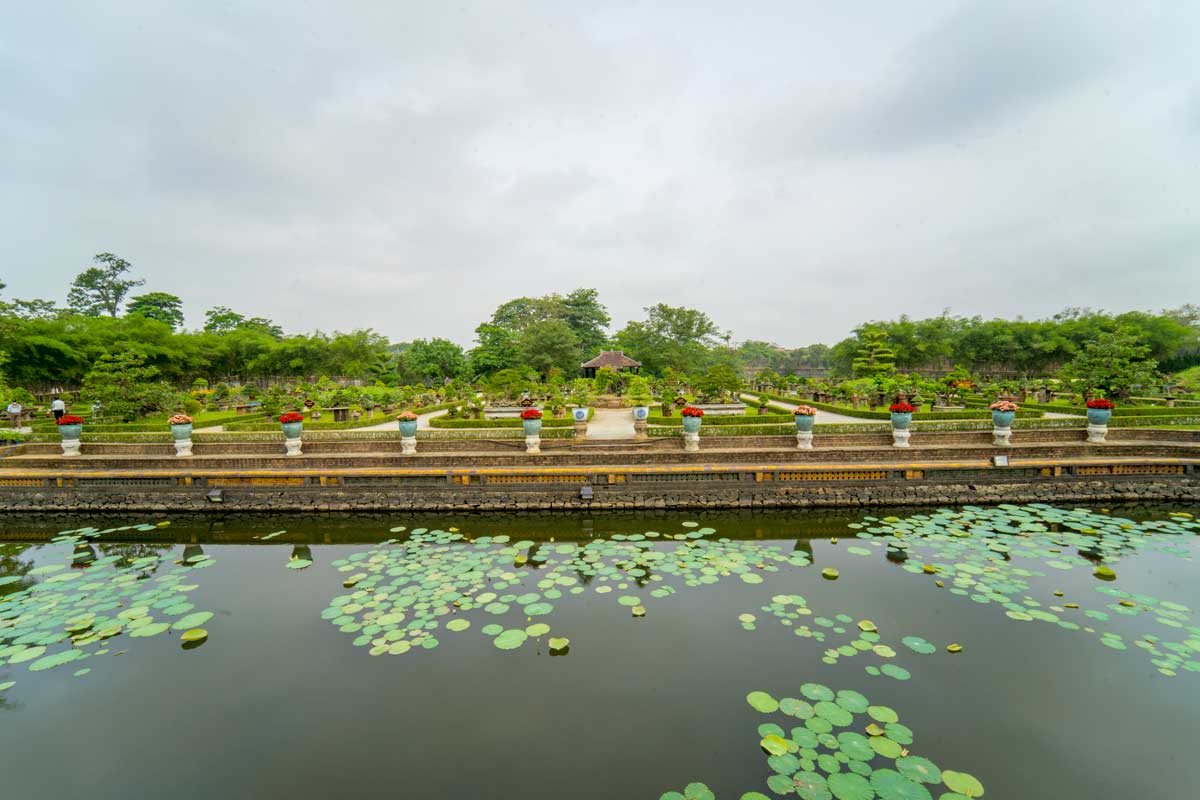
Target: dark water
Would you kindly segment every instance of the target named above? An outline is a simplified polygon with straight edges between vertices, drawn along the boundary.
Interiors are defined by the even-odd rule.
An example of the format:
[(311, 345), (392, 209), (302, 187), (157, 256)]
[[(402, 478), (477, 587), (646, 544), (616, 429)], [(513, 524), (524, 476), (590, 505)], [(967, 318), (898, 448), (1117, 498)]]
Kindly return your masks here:
[[(998, 602), (975, 602), (886, 557), (885, 544), (853, 539), (859, 514), (684, 514), (614, 516), (382, 516), (173, 518), (167, 528), (106, 534), (98, 540), (116, 554), (126, 545), (175, 559), (201, 550), (216, 563), (187, 573), (190, 603), (213, 612), (204, 645), (183, 651), (176, 631), (147, 638), (114, 637), (106, 654), (36, 673), (0, 658), (0, 682), (17, 682), (0, 695), (0, 781), (5, 797), (94, 798), (162, 797), (651, 798), (702, 780), (722, 799), (753, 791), (774, 797), (765, 780), (772, 774), (755, 729), (764, 721), (799, 726), (799, 720), (756, 712), (745, 700), (751, 690), (798, 698), (807, 681), (860, 692), (874, 704), (890, 706), (913, 732), (912, 753), (979, 778), (989, 798), (1194, 798), (1200, 769), (1192, 751), (1200, 723), (1200, 674), (1180, 667), (1167, 677), (1132, 640), (1148, 634), (1175, 642), (1200, 638), (1191, 610), (1183, 628), (1157, 623), (1153, 614), (1114, 618), (1090, 632), (1008, 618)], [(682, 535), (691, 519), (723, 536), (780, 556), (811, 552), (811, 567), (783, 563), (756, 585), (729, 574), (713, 584), (688, 587), (672, 574), (642, 588), (563, 595), (542, 620), (572, 643), (566, 656), (550, 657), (546, 635), (510, 651), (498, 650), (480, 629), (491, 621), (519, 629), (532, 622), (515, 606), (503, 615), (468, 610), (469, 631), (437, 631), (438, 648), (377, 657), (321, 616), (348, 576), (332, 564), (420, 527), (559, 544), (651, 531)], [(1016, 555), (1007, 564), (1039, 571), (1011, 599), (1101, 609), (1117, 600), (1095, 590), (1099, 586), (1200, 608), (1196, 532), (1138, 532), (1147, 546), (1115, 550), (1116, 581), (1101, 583), (1087, 564), (1060, 571)], [(0, 517), (0, 576), (71, 561), (73, 544), (46, 542), (59, 530), (160, 521), (141, 516), (113, 520)], [(853, 640), (856, 626), (821, 643), (797, 635), (761, 608), (783, 594), (802, 595), (816, 616), (871, 619), (897, 655), (885, 660), (866, 654), (823, 664), (825, 650)], [(526, 593), (555, 561), (517, 570), (519, 585), (499, 592)], [(1198, 512), (1197, 508), (1113, 509), (1131, 520), (1166, 520), (1170, 511)], [(911, 671), (910, 681), (869, 675), (863, 667), (887, 661)], [(911, 633), (938, 646), (933, 654), (917, 654), (899, 642)], [(616, 598), (630, 592), (644, 598), (646, 617), (636, 618)], [(298, 544), (314, 563), (301, 571), (284, 567)], [(1129, 647), (1120, 651), (1100, 645), (1102, 631), (1116, 631)], [(909, 536), (910, 563), (922, 564), (920, 536)], [(23, 583), (0, 586), (0, 621), (9, 598)], [(671, 596), (650, 598), (650, 587), (677, 585)], [(1029, 537), (1048, 547), (1064, 537), (1049, 533)], [(756, 614), (756, 630), (743, 630), (741, 613)], [(840, 570), (837, 581), (821, 578), (826, 566)], [(283, 529), (288, 532), (266, 541), (251, 538)], [(935, 799), (949, 789), (930, 785)]]

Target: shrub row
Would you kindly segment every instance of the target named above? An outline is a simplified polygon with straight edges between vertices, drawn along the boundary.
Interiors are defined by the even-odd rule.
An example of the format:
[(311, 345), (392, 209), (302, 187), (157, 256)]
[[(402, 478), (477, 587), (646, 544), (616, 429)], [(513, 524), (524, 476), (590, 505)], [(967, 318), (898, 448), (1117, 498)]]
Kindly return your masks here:
[[(701, 427), (716, 426), (733, 426), (783, 424), (794, 425), (794, 418), (792, 414), (774, 414), (762, 415), (756, 413), (741, 415), (719, 415), (705, 416)], [(648, 424), (678, 427), (682, 426), (683, 416), (662, 417), (651, 414), (648, 420)]]
[[(873, 411), (866, 409), (850, 407), (764, 393), (760, 396), (795, 405), (808, 405), (816, 409), (851, 417), (870, 419), (890, 420), (890, 412), (886, 410)], [(980, 411), (967, 410), (963, 411), (938, 412), (920, 411), (914, 413), (914, 420), (975, 420), (981, 417)], [(1041, 418), (1041, 413), (1035, 410), (1027, 410), (1023, 407), (1016, 414), (1018, 418)]]
[[(443, 417), (435, 417), (430, 419), (430, 426), (434, 428), (459, 429), (474, 429), (523, 428), (523, 420), (514, 418), (498, 419), (450, 419)], [(575, 423), (572, 418), (555, 419), (548, 417), (542, 418), (543, 430), (547, 428), (573, 427)]]

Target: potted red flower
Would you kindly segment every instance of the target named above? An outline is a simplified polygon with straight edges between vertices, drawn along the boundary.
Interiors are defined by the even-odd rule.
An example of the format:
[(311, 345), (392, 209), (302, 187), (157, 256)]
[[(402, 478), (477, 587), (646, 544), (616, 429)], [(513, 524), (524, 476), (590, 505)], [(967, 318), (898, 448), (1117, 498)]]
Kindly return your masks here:
[(891, 421), (893, 429), (898, 430), (907, 430), (912, 421), (912, 416), (915, 409), (909, 403), (901, 401), (894, 403), (889, 406), (889, 410), (891, 414)]
[(279, 417), (279, 421), (283, 432), (286, 438), (291, 439), (295, 439), (300, 437), (302, 430), (302, 425), (304, 418), (302, 414), (295, 412), (286, 412)]
[(1087, 412), (1087, 416), (1089, 424), (1107, 426), (1108, 422), (1112, 415), (1115, 405), (1112, 401), (1105, 398), (1094, 398), (1086, 402)]
[(682, 419), (683, 428), (686, 433), (698, 433), (702, 424), (703, 410), (694, 406), (685, 406), (680, 412)]
[(523, 422), (524, 433), (528, 437), (539, 436), (543, 424), (542, 420), (543, 414), (541, 410), (530, 407), (521, 412), (520, 417)]

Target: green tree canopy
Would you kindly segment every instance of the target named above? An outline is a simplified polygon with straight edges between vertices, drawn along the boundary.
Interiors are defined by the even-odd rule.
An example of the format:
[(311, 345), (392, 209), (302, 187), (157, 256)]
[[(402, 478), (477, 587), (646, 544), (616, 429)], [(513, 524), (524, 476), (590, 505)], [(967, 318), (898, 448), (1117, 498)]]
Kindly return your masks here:
[(184, 318), (181, 299), (177, 296), (162, 292), (151, 292), (145, 294), (132, 297), (126, 307), (126, 315), (138, 314), (150, 319), (155, 319), (167, 324), (173, 329), (182, 328)]
[(98, 265), (83, 270), (74, 280), (68, 294), (68, 302), (72, 309), (81, 314), (95, 316), (105, 313), (112, 317), (118, 316), (122, 302), (130, 289), (144, 284), (144, 280), (135, 280), (122, 277), (132, 269), (129, 262), (110, 253), (101, 253), (94, 256), (93, 261)]

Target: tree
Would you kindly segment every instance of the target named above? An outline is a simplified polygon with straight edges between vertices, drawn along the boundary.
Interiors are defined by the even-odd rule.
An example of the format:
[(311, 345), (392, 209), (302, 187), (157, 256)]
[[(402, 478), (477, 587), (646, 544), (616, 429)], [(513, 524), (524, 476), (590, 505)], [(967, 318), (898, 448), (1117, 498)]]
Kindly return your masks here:
[(857, 377), (880, 378), (895, 373), (895, 352), (886, 343), (887, 334), (883, 331), (868, 325), (859, 331), (859, 344), (852, 365), (854, 373)]
[(435, 338), (431, 340), (417, 339), (411, 345), (403, 354), (406, 365), (427, 382), (442, 382), (447, 379), (455, 379), (464, 376), (467, 371), (467, 362), (463, 349), (458, 345), (443, 338)]
[(599, 302), (597, 290), (590, 288), (585, 289), (581, 288), (573, 291), (562, 298), (561, 305), (563, 318), (573, 331), (579, 342), (581, 352), (589, 354), (603, 347), (607, 339), (606, 327), (612, 322), (605, 306)]
[(130, 263), (110, 253), (99, 253), (92, 260), (99, 266), (87, 268), (76, 277), (68, 294), (68, 302), (72, 309), (83, 315), (96, 316), (105, 313), (112, 317), (117, 317), (124, 298), (132, 288), (142, 285), (145, 281), (122, 278), (131, 269)]
[(722, 364), (707, 370), (705, 374), (695, 381), (695, 387), (705, 398), (715, 398), (739, 392), (742, 387), (742, 381), (734, 370), (730, 366)]
[(184, 320), (182, 309), (182, 300), (177, 296), (162, 292), (151, 292), (145, 294), (132, 297), (126, 308), (126, 315), (139, 314), (150, 319), (155, 319), (167, 324), (174, 330), (181, 328)]
[(205, 311), (205, 320), (204, 331), (220, 334), (227, 333), (240, 327), (246, 320), (243, 316), (226, 307), (218, 306)]
[(1085, 391), (1099, 393), (1104, 396), (1127, 399), (1135, 388), (1152, 386), (1156, 380), (1157, 361), (1149, 357), (1151, 347), (1141, 343), (1137, 335), (1128, 329), (1122, 329), (1114, 334), (1103, 334), (1094, 341), (1086, 343), (1082, 349), (1061, 371), (1064, 377), (1078, 381)]
[(488, 323), (481, 323), (475, 330), (477, 346), (470, 351), (470, 369), (473, 376), (486, 376), (498, 371), (514, 367), (519, 363), (518, 334), (511, 329)]
[(530, 324), (521, 335), (519, 342), (519, 350), (522, 364), (538, 371), (543, 377), (556, 367), (564, 371), (578, 371), (579, 341), (571, 327), (564, 320), (553, 319)]
[(155, 367), (146, 365), (144, 356), (124, 350), (123, 352), (106, 353), (97, 359), (83, 380), (82, 396), (90, 401), (99, 403), (101, 417), (131, 421), (143, 415), (165, 409), (170, 399), (169, 388), (155, 380), (159, 372)]

